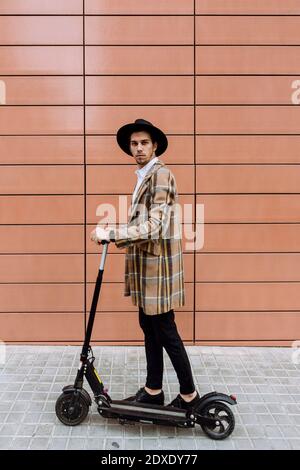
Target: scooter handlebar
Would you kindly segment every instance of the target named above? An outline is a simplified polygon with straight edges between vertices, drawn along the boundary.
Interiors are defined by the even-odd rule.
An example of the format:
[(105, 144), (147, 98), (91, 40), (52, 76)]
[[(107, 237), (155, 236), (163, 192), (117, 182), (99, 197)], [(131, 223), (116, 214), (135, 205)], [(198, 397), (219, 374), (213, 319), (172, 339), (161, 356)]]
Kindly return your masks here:
[(103, 245), (108, 244), (111, 242), (112, 242), (116, 241), (113, 239), (109, 239), (111, 240), (101, 240), (101, 244)]

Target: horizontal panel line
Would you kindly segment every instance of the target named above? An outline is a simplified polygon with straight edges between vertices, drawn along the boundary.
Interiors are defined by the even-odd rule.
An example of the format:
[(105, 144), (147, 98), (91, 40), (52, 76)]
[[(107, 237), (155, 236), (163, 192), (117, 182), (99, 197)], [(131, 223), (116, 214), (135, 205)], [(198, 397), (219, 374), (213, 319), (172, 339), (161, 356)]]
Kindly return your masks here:
[[(223, 343), (245, 342), (250, 345), (253, 343), (273, 343), (278, 341), (283, 342), (290, 342), (295, 341), (292, 339), (286, 339), (278, 340), (266, 339), (268, 340), (260, 339), (246, 339), (248, 340), (241, 339), (237, 340), (231, 339), (220, 339), (222, 340), (196, 338), (195, 340), (182, 338), (183, 342), (187, 344), (192, 346), (199, 342), (211, 343), (213, 344), (220, 340)], [(57, 345), (57, 343), (62, 343), (62, 346), (67, 346), (67, 344), (74, 345), (80, 348), (82, 344), (78, 345), (74, 343), (82, 343), (83, 339), (78, 339), (54, 340), (56, 339), (48, 340), (9, 340), (4, 342), (8, 345), (28, 345), (35, 344), (43, 346), (52, 345)], [(103, 344), (114, 343), (114, 345), (122, 345), (129, 346), (131, 345), (126, 343), (135, 343), (138, 347), (142, 347), (143, 340), (129, 339), (121, 339), (119, 340), (115, 339), (111, 340), (97, 339), (93, 338), (93, 343), (100, 346)], [(105, 374), (101, 374), (101, 376), (105, 377)], [(15, 383), (19, 383), (16, 380)], [(139, 342), (141, 345), (139, 346)], [(23, 382), (23, 380), (19, 382)]]
[[(43, 13), (39, 14), (39, 13), (34, 14), (28, 13), (20, 14), (8, 13), (4, 14), (0, 14), (0, 16), (19, 17), (19, 16), (24, 17), (32, 17), (30, 16), (37, 17), (61, 17), (65, 18), (70, 17), (100, 17), (98, 18), (105, 17), (137, 17), (135, 16), (142, 17), (160, 17), (158, 16), (167, 17), (171, 16), (174, 17), (187, 17), (185, 16), (194, 17), (194, 13), (140, 13), (142, 14), (136, 13), (86, 13), (81, 13), (67, 13), (63, 14), (57, 13)], [(204, 14), (198, 14), (195, 16), (216, 16), (216, 15)], [(298, 16), (296, 15), (285, 15), (288, 16)], [(284, 16), (282, 15), (275, 15), (278, 16)], [(256, 14), (251, 16), (257, 16)], [(218, 16), (224, 16), (222, 15), (217, 15)], [(242, 14), (238, 16), (243, 16)]]
[[(39, 311), (31, 311), (33, 310), (27, 311), (18, 310), (16, 311), (11, 311), (3, 310), (5, 311), (0, 310), (0, 314), (3, 313), (9, 314), (12, 313), (12, 314), (17, 313), (24, 314), (22, 313), (29, 314), (34, 314), (43, 313), (41, 314), (47, 313), (56, 314), (54, 313), (70, 314), (74, 313), (75, 314), (79, 313), (82, 314), (89, 313), (89, 311), (84, 312), (83, 310), (77, 310), (79, 311), (73, 310), (72, 312), (64, 311), (45, 311), (47, 310)], [(106, 313), (118, 313), (121, 311), (127, 313), (136, 313), (136, 310), (126, 310), (114, 311), (110, 310), (98, 311), (97, 309), (97, 314)], [(181, 311), (176, 313), (180, 315), (180, 312), (184, 312), (193, 313), (193, 311), (191, 310), (179, 310)]]
[(207, 312), (222, 313), (230, 313), (228, 312), (237, 313), (245, 313), (249, 312), (262, 313), (270, 312), (271, 313), (281, 313), (279, 312), (286, 313), (299, 313), (300, 315), (300, 310), (271, 310), (273, 309), (265, 310), (249, 310), (251, 309), (247, 310), (201, 310), (195, 310), (194, 313), (199, 313), (203, 314)]
[(295, 44), (291, 43), (287, 44), (269, 43), (256, 43), (252, 44), (236, 43), (192, 43), (163, 43), (159, 44), (155, 43), (151, 44), (147, 43), (148, 44), (124, 43), (120, 43), (116, 44), (112, 43), (89, 43), (84, 45), (83, 43), (79, 44), (76, 43), (72, 44), (65, 44), (61, 43), (57, 44), (45, 43), (38, 43), (34, 44), (26, 43), (19, 44), (3, 43), (0, 44), (0, 47), (43, 47), (94, 47), (98, 46), (115, 47), (163, 47), (167, 46), (172, 47), (215, 47), (299, 47), (300, 44)]
[[(98, 256), (100, 252), (85, 251), (87, 252), (31, 252), (0, 252), (0, 256), (36, 256), (49, 256), (53, 255), (58, 256), (66, 256), (70, 255), (75, 256), (81, 256), (85, 255), (90, 256)], [(208, 254), (236, 254), (234, 253), (243, 254), (251, 254), (251, 252), (208, 252)], [(252, 253), (262, 254), (266, 253), (275, 254), (279, 253), (280, 254), (300, 254), (300, 252), (254, 252)], [(124, 255), (125, 252), (118, 253), (110, 252), (110, 255)], [(193, 254), (193, 251), (183, 251), (184, 254)]]
[[(50, 77), (83, 77), (81, 78), (88, 77), (107, 77), (105, 76), (112, 77), (126, 77), (135, 76), (139, 77), (143, 76), (147, 77), (147, 76), (151, 77), (156, 76), (179, 76), (177, 77), (186, 76), (194, 77), (194, 74), (183, 73), (173, 74), (165, 73), (157, 74), (153, 73), (149, 74), (119, 74), (86, 74), (85, 75), (81, 74), (0, 74), (0, 77)], [(273, 75), (268, 75), (271, 76)]]
[[(246, 284), (258, 284), (256, 285), (265, 284), (300, 284), (300, 279), (298, 280), (280, 280), (276, 281), (270, 280), (257, 280), (253, 281), (249, 280), (243, 281), (233, 280), (225, 281), (227, 280), (219, 281), (184, 281), (184, 285), (200, 285), (204, 284), (208, 285), (213, 284), (231, 284), (235, 285)], [(82, 286), (89, 285), (93, 285), (96, 283), (93, 281), (89, 281), (85, 283), (84, 281), (49, 281), (39, 282), (35, 281), (21, 282), (17, 281), (15, 282), (0, 282), (0, 285), (37, 285), (73, 285)], [(101, 285), (123, 285), (125, 281), (103, 281)]]
[(299, 47), (300, 44), (270, 44), (266, 43), (260, 44), (257, 43), (251, 44), (233, 43), (235, 44), (211, 43), (204, 43), (200, 44), (191, 42), (187, 44), (174, 43), (170, 44), (169, 43), (157, 44), (158, 43), (150, 44), (123, 43), (118, 44), (114, 44), (104, 43), (106, 44), (97, 43), (83, 44), (85, 43), (77, 44), (48, 44), (44, 43), (40, 44), (39, 43), (35, 44), (24, 43), (18, 44), (0, 44), (0, 47), (82, 47), (97, 47), (95, 46), (104, 47), (165, 47), (188, 47), (193, 48), (194, 46), (199, 47), (213, 47), (217, 46), (224, 47), (241, 47), (239, 46), (248, 47), (267, 47)]
[(250, 312), (257, 313), (266, 313), (270, 312), (277, 313), (299, 313), (300, 315), (300, 310), (298, 309), (292, 310), (284, 309), (272, 310), (274, 309), (260, 310), (254, 310), (250, 309), (246, 310), (232, 310), (234, 309), (226, 310), (213, 310), (208, 309), (204, 310), (195, 310), (195, 313), (204, 313), (208, 312), (217, 313), (246, 313)]
[[(97, 43), (92, 43), (86, 44), (82, 43), (78, 44), (79, 43), (67, 44), (59, 43), (54, 44), (48, 43), (38, 43), (34, 44), (26, 43), (15, 44), (7, 43), (0, 43), (0, 47), (21, 47), (19, 46), (26, 47), (82, 47), (80, 48), (87, 47), (101, 46), (118, 47), (128, 47), (126, 46), (135, 47), (142, 47), (146, 46), (151, 47), (155, 46), (160, 47), (164, 46), (179, 47), (193, 47), (195, 43), (179, 44), (175, 43), (171, 44), (167, 43), (159, 44), (145, 44), (125, 43), (115, 44), (103, 43), (105, 44)], [(202, 44), (205, 45), (207, 44)]]
[[(293, 339), (257, 339), (253, 338), (249, 339), (225, 339), (227, 340), (221, 339), (213, 339), (197, 338), (196, 337), (195, 342), (199, 341), (212, 343), (217, 342), (235, 343), (242, 342), (247, 342), (248, 344), (260, 342), (267, 342), (265, 343), (277, 342), (281, 341), (282, 342), (290, 342), (294, 341), (294, 337)], [(272, 392), (270, 392), (270, 394), (275, 394)], [(285, 395), (291, 395), (287, 393), (286, 393)], [(114, 340), (111, 342), (115, 342)]]
[[(196, 136), (299, 136), (300, 134), (300, 133), (197, 133)], [(185, 135), (189, 136), (194, 134), (182, 134), (180, 135)], [(115, 135), (113, 134), (108, 134), (111, 135)], [(88, 135), (92, 135), (94, 134), (90, 134)], [(97, 135), (101, 135), (103, 134), (99, 134)], [(171, 135), (173, 134), (168, 134)]]
[[(67, 344), (73, 344), (79, 348), (81, 348), (81, 344), (79, 345), (74, 343), (82, 343), (83, 339), (82, 339), (78, 339), (54, 340), (56, 339), (48, 340), (20, 340), (22, 339), (14, 340), (9, 340), (5, 341), (5, 344), (10, 345), (28, 345), (35, 344), (43, 346), (52, 345), (57, 345), (57, 343), (62, 343), (62, 346), (67, 346)], [(265, 340), (259, 339), (248, 339), (246, 340), (242, 339), (236, 340), (230, 339), (226, 339), (216, 340), (196, 338), (195, 340), (182, 338), (183, 342), (189, 345), (195, 345), (196, 342), (214, 343), (220, 341), (223, 343), (246, 342), (250, 345), (253, 343), (267, 343), (267, 344), (278, 341), (283, 342), (291, 342), (294, 340), (292, 339), (275, 340), (269, 339)], [(141, 343), (140, 347), (142, 348), (143, 340), (129, 339), (121, 339), (119, 340), (115, 339), (111, 340), (97, 339), (93, 338), (93, 343), (99, 346), (103, 344), (114, 343), (114, 345), (122, 345), (129, 346), (131, 345), (126, 343), (136, 343), (139, 347), (138, 343)], [(105, 374), (101, 374), (101, 376), (106, 377)], [(16, 381), (15, 381), (15, 383), (20, 383)]]
[[(196, 251), (196, 256), (215, 255), (215, 256), (222, 255), (226, 255), (230, 256), (235, 255), (246, 255), (250, 256), (254, 254), (255, 255), (276, 255), (278, 254), (283, 256), (291, 254), (300, 255), (300, 251), (207, 251), (200, 253)], [(84, 255), (91, 256), (99, 255), (99, 252), (94, 251), (94, 252), (89, 251), (85, 252), (78, 251), (78, 252), (41, 252), (0, 252), (0, 256), (36, 256), (49, 256), (53, 255), (58, 256), (80, 256)], [(124, 252), (118, 253), (110, 252), (110, 255), (117, 256), (126, 254)], [(184, 251), (185, 254), (193, 254), (193, 251)], [(92, 223), (87, 225), (93, 225)]]
[(141, 73), (121, 74), (116, 73), (114, 74), (103, 73), (95, 74), (59, 74), (55, 73), (41, 74), (0, 74), (0, 77), (10, 77), (14, 78), (23, 77), (64, 77), (82, 77), (80, 78), (89, 77), (157, 77), (180, 77), (185, 76), (194, 77), (211, 77), (209, 76), (218, 77), (244, 77), (248, 76), (259, 77), (274, 77), (278, 76), (289, 77), (296, 77), (300, 74), (300, 70), (299, 73), (248, 73), (201, 73), (197, 74), (183, 73), (171, 74), (173, 73), (151, 73), (145, 74)]
[[(230, 136), (300, 136), (300, 133), (195, 133), (197, 134), (189, 133), (167, 133), (168, 136), (182, 136), (193, 137), (194, 135), (199, 136), (219, 136), (223, 137)], [(67, 134), (60, 134), (54, 133), (52, 134), (0, 134), (0, 137), (84, 137), (84, 134), (71, 134), (65, 133)], [(85, 136), (92, 137), (99, 136), (115, 137), (115, 134), (111, 133), (86, 133)]]
[[(297, 104), (289, 103), (217, 103), (196, 103), (195, 105), (192, 103), (161, 103), (113, 103), (115, 104), (107, 103), (89, 103), (85, 104), (85, 108), (92, 107), (146, 107), (162, 107), (160, 106), (169, 107), (192, 107), (190, 108), (199, 107), (262, 107), (260, 106), (269, 107), (297, 107)], [(79, 107), (83, 108), (83, 103), (73, 104), (66, 103), (56, 104), (50, 104), (46, 103), (38, 104), (24, 104), (1, 104), (1, 108), (23, 107), (21, 108), (31, 107)]]
[[(300, 254), (300, 251), (208, 251), (201, 253), (197, 253), (195, 254), (200, 256), (211, 255), (240, 255), (248, 255), (250, 256), (254, 254), (263, 255), (267, 254), (269, 255), (278, 254), (282, 255), (291, 254)], [(59, 254), (61, 253), (56, 253)]]
[[(96, 281), (90, 281), (84, 282), (84, 280), (82, 281), (48, 281), (40, 282), (36, 281), (18, 282), (20, 281), (12, 282), (0, 282), (0, 285), (34, 285), (32, 286), (39, 285), (77, 285), (77, 286), (94, 285)], [(116, 285), (123, 285), (125, 281), (107, 281), (103, 280), (101, 285), (107, 284), (107, 285), (111, 284)], [(194, 284), (194, 281), (185, 281), (185, 285), (190, 285)]]
[(89, 13), (84, 12), (80, 13), (1, 13), (0, 16), (7, 17), (37, 17), (35, 16), (42, 17), (84, 17), (129, 17), (134, 16), (143, 17), (147, 17), (151, 16), (156, 17), (167, 17), (171, 16), (178, 17), (243, 17), (275, 17), (296, 17), (300, 16), (300, 13), (231, 13), (164, 13), (96, 13)]
[[(86, 255), (100, 254), (95, 252), (94, 253), (78, 252), (24, 252), (20, 253), (12, 252), (0, 252), (0, 257), (3, 256), (36, 256), (34, 255), (41, 256), (49, 256), (53, 255), (66, 256), (72, 255), (71, 256), (83, 255), (88, 254)], [(120, 253), (109, 253), (113, 255)]]
[[(185, 312), (193, 314), (196, 313), (204, 313), (208, 312), (217, 313), (246, 313), (250, 312), (255, 313), (267, 313), (271, 312), (276, 313), (299, 313), (300, 315), (300, 310), (250, 310), (252, 309), (246, 310), (210, 310), (205, 310), (176, 310), (176, 315), (180, 315), (181, 312)], [(79, 314), (89, 313), (89, 311), (85, 312), (81, 310), (73, 310), (72, 312), (64, 311), (45, 311), (47, 310), (39, 311), (19, 311), (21, 310), (14, 311), (0, 310), (0, 313), (4, 313), (8, 314), (13, 313), (37, 314), (44, 313), (49, 313), (76, 314), (81, 313)], [(97, 309), (97, 314), (108, 313), (117, 314), (121, 312), (128, 313), (133, 313), (137, 310), (118, 310), (114, 311), (106, 309), (107, 310), (99, 311)]]
[[(0, 167), (41, 167), (54, 167), (58, 166), (60, 167), (64, 166), (69, 167), (84, 167), (84, 166), (88, 167), (95, 166), (101, 167), (107, 166), (112, 167), (116, 166), (129, 167), (135, 168), (136, 165), (131, 163), (78, 163), (58, 163), (52, 162), (54, 163), (1, 163)], [(178, 166), (176, 167), (185, 166), (192, 167), (217, 166), (296, 166), (300, 165), (300, 162), (272, 162), (268, 163), (260, 162), (255, 163), (249, 162), (240, 162), (236, 163), (228, 162), (221, 163), (217, 162), (211, 163), (190, 163), (186, 162), (180, 163), (173, 162), (168, 164), (168, 166)]]
[[(204, 284), (259, 284), (257, 285), (264, 284), (300, 284), (300, 278), (297, 282), (297, 280), (286, 280), (288, 281), (282, 280), (277, 280), (279, 281), (271, 280), (257, 280), (253, 281), (249, 280), (241, 281), (235, 280), (229, 281), (231, 280), (225, 281), (227, 280), (219, 281), (199, 281), (189, 282), (192, 284), (194, 283), (199, 285)], [(109, 282), (112, 284), (115, 282)]]
[[(279, 222), (244, 222), (205, 222), (204, 226), (205, 225), (300, 225), (300, 221), (298, 222), (291, 222), (287, 221)], [(6, 223), (0, 224), (0, 226), (6, 227), (9, 226), (15, 227), (30, 226), (34, 227), (39, 226), (58, 226), (56, 227), (65, 226), (71, 226), (84, 227), (85, 225), (84, 223), (73, 223), (64, 222), (60, 223), (27, 223), (29, 224), (24, 223), (18, 224)], [(88, 226), (93, 226), (97, 222), (90, 222), (86, 224)], [(194, 224), (193, 220), (192, 222), (188, 222), (188, 224)], [(198, 224), (201, 225), (203, 224)]]
[[(266, 43), (255, 43), (251, 44), (235, 43), (225, 43), (227, 44), (221, 43), (196, 43), (195, 46), (198, 47), (216, 47), (214, 46), (221, 47), (273, 47), (299, 47), (300, 45), (300, 44), (282, 44), (272, 43), (274, 44)], [(184, 44), (184, 46), (190, 46), (190, 44)], [(174, 44), (174, 46), (178, 46), (181, 44)], [(163, 44), (159, 46), (164, 46), (164, 44)], [(107, 44), (103, 44), (103, 46), (105, 45)], [(102, 46), (102, 44), (99, 44), (100, 45)], [(126, 46), (126, 44), (123, 45)], [(153, 46), (155, 45), (154, 43)]]
[[(0, 193), (0, 197), (28, 196), (122, 196), (120, 195), (128, 196), (132, 194), (120, 192), (118, 194), (114, 193), (95, 193), (87, 192), (85, 193)], [(224, 193), (220, 192), (219, 193), (215, 192), (192, 192), (190, 193), (180, 193), (180, 195), (185, 196), (191, 195), (194, 196), (216, 196), (249, 195), (247, 196), (260, 195), (262, 196), (267, 195), (274, 195), (278, 196), (285, 195), (300, 195), (300, 193), (296, 192), (228, 192)]]

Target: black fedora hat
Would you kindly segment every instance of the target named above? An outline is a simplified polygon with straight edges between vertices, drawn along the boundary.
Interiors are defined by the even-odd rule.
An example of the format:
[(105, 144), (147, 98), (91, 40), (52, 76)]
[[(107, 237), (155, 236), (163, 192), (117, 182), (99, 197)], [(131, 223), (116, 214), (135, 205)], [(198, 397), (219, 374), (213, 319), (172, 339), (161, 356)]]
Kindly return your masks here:
[(119, 145), (124, 152), (132, 156), (130, 150), (129, 141), (130, 137), (133, 132), (145, 131), (149, 133), (154, 141), (157, 142), (157, 148), (155, 152), (156, 156), (158, 156), (165, 152), (168, 146), (168, 140), (166, 136), (160, 129), (156, 127), (150, 122), (143, 119), (136, 119), (134, 123), (130, 123), (123, 126), (118, 130), (116, 138)]

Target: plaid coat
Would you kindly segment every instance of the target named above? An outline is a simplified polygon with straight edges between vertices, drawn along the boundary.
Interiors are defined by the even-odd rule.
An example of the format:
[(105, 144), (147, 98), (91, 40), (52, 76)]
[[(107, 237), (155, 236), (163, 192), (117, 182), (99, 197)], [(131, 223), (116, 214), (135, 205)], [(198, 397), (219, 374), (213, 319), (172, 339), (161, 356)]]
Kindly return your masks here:
[(174, 176), (160, 159), (151, 168), (144, 178), (132, 204), (128, 224), (115, 230), (115, 243), (118, 248), (126, 248), (125, 267), (125, 285), (124, 296), (131, 296), (133, 304), (143, 308), (145, 314), (151, 315), (164, 313), (173, 308), (183, 306), (185, 302), (184, 277), (180, 220), (178, 218), (178, 195)]

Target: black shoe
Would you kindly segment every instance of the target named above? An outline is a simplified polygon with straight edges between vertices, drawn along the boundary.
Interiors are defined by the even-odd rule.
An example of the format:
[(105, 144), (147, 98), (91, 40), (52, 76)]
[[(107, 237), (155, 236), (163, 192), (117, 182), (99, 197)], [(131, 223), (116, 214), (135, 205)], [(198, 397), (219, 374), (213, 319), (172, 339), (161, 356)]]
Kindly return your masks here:
[(135, 401), (135, 402), (151, 404), (156, 405), (164, 405), (164, 393), (162, 390), (159, 394), (155, 395), (151, 395), (147, 393), (144, 387), (143, 387), (133, 396), (131, 396), (125, 399), (125, 401)]
[(166, 406), (170, 407), (174, 407), (179, 408), (186, 410), (189, 410), (195, 407), (200, 399), (200, 398), (198, 391), (196, 397), (192, 400), (193, 401), (187, 402), (182, 398), (180, 394), (178, 394), (176, 398), (168, 405)]

